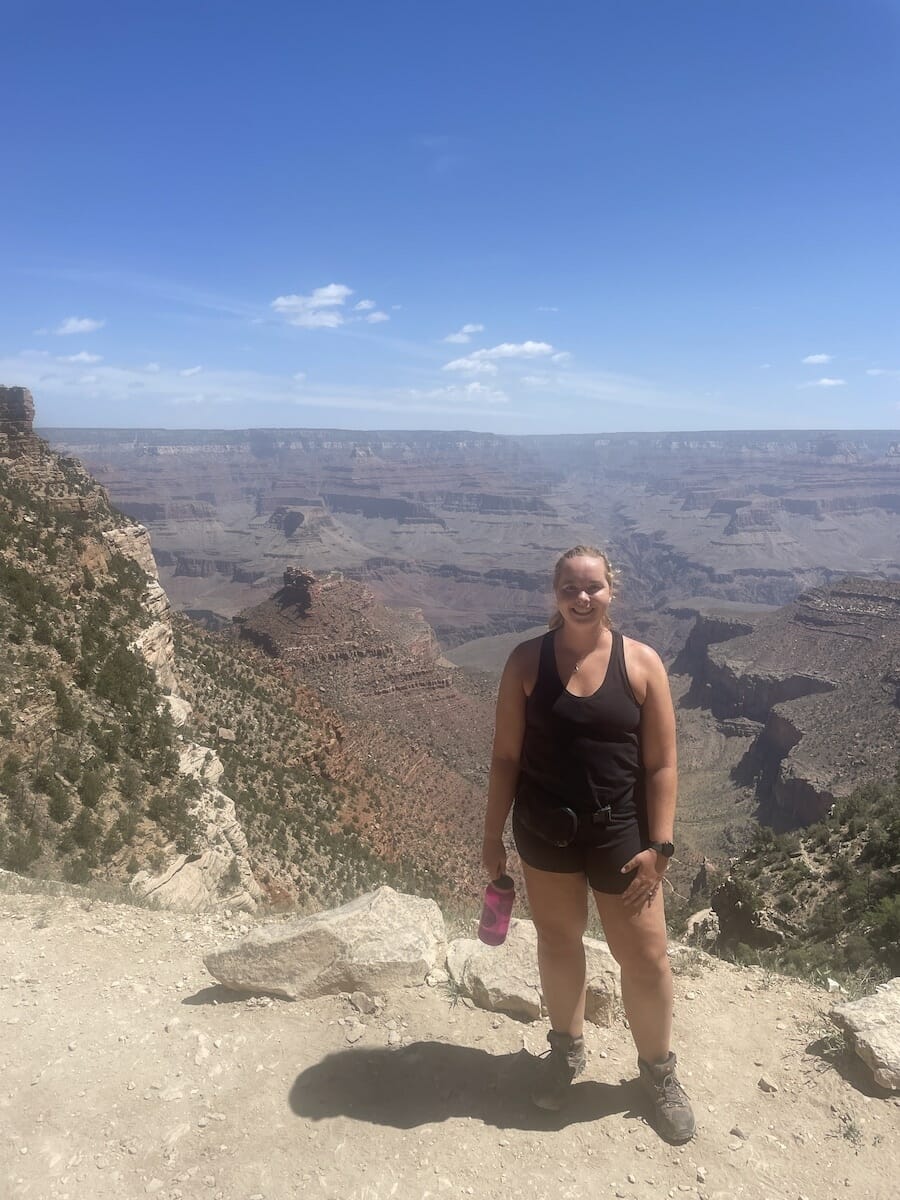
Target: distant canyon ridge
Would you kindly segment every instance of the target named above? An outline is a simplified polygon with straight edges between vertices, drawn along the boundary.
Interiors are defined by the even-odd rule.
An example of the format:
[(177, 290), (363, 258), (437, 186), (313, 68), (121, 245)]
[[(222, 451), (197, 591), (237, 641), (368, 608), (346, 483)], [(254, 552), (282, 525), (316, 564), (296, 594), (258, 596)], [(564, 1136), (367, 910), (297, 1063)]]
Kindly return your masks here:
[(56, 450), (80, 459), (121, 510), (148, 527), (160, 576), (174, 606), (215, 624), (273, 593), (288, 567), (333, 571), (365, 583), (387, 605), (420, 609), (445, 651), (468, 663), (495, 670), (509, 646), (506, 636), (545, 623), (550, 610), (549, 573), (560, 551), (579, 541), (606, 546), (619, 572), (618, 622), (626, 631), (650, 638), (670, 658), (680, 649), (695, 615), (713, 609), (761, 611), (790, 602), (802, 591), (848, 576), (900, 579), (900, 432), (741, 432), (533, 436), (503, 436), (457, 432), (384, 432), (270, 429), (185, 431), (44, 428), (41, 432)]

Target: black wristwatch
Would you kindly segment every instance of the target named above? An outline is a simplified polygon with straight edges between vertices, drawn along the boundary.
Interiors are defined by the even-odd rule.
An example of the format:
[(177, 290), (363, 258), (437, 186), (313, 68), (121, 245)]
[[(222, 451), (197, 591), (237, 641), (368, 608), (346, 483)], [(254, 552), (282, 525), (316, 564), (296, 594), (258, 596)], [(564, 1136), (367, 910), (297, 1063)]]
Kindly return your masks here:
[(654, 850), (659, 854), (668, 859), (674, 855), (675, 849), (674, 844), (670, 841), (659, 842), (655, 841), (650, 841), (647, 847)]

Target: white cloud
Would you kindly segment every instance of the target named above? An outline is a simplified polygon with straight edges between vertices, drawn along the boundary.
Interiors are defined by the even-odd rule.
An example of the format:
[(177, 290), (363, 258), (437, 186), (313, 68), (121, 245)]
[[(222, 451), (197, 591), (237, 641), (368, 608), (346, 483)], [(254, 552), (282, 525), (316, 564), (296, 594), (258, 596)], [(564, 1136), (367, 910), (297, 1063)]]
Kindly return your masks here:
[(516, 358), (531, 358), (551, 355), (555, 352), (553, 346), (548, 343), (528, 340), (522, 343), (503, 343), (491, 348), (475, 351), (471, 357), (478, 357), (484, 359)]
[(305, 383), (306, 379), (306, 372), (299, 371), (294, 373), (292, 377), (295, 382), (299, 384)]
[(874, 377), (891, 377), (900, 378), (900, 370), (896, 369), (874, 368), (870, 368), (866, 370), (866, 375)]
[(337, 328), (344, 323), (343, 313), (333, 310), (311, 310), (297, 312), (288, 319), (290, 324), (298, 327), (311, 329), (324, 328)]
[(55, 334), (61, 336), (90, 333), (102, 328), (105, 324), (105, 319), (81, 318), (72, 316), (64, 319), (54, 331)]
[(536, 311), (541, 312), (551, 312), (555, 313), (559, 311), (559, 308), (556, 306), (538, 306)]
[(379, 310), (367, 313), (365, 319), (366, 321), (373, 324), (385, 322), (391, 320), (388, 314)]
[(551, 358), (551, 362), (557, 365), (563, 365), (567, 364), (571, 361), (572, 355), (568, 352), (560, 352), (552, 355)]
[(192, 377), (197, 375), (203, 370), (202, 366), (198, 365), (193, 367), (185, 369), (179, 371), (179, 375), (182, 377)]
[(469, 356), (450, 361), (441, 368), (446, 371), (458, 371), (473, 374), (483, 374), (494, 375), (498, 374), (498, 369), (494, 363), (481, 359), (477, 359), (473, 356)]
[(843, 386), (846, 384), (846, 380), (837, 378), (824, 377), (814, 381), (812, 381), (799, 385), (804, 388), (815, 387), (823, 387), (827, 388)]
[(310, 295), (298, 295), (294, 294), (277, 297), (272, 303), (272, 308), (285, 316), (289, 324), (304, 328), (336, 328), (344, 323), (344, 315), (340, 310), (354, 290), (345, 285), (333, 283), (313, 290)]
[(376, 308), (376, 301), (369, 299), (363, 299), (354, 305), (354, 311), (368, 311)]
[(97, 376), (92, 374), (87, 374), (80, 377), (79, 382), (82, 384), (93, 384), (97, 382)]
[(148, 373), (157, 373), (161, 370), (159, 363), (155, 362), (148, 362), (141, 369)]
[(802, 361), (804, 364), (817, 365), (821, 365), (829, 363), (832, 359), (833, 355), (822, 353), (811, 354), (803, 358)]
[(767, 370), (771, 369), (771, 363), (763, 363), (759, 365), (759, 370)]
[(446, 336), (443, 341), (447, 343), (464, 344), (470, 342), (472, 334), (483, 332), (485, 327), (481, 324), (469, 323), (464, 325), (456, 332)]
[(554, 348), (550, 343), (530, 341), (522, 343), (502, 343), (490, 348), (479, 349), (464, 357), (445, 364), (443, 370), (455, 370), (476, 373), (495, 374), (497, 370), (493, 360), (501, 360), (522, 358), (531, 359), (554, 355)]
[(98, 363), (102, 361), (102, 356), (83, 351), (76, 354), (68, 356), (59, 356), (61, 362), (62, 361), (73, 363), (90, 364)]
[(526, 375), (521, 378), (521, 384), (531, 387), (541, 387), (548, 386), (552, 381), (550, 376), (546, 375)]
[(487, 386), (477, 381), (473, 381), (461, 387), (455, 386), (443, 387), (427, 390), (411, 389), (409, 394), (417, 399), (440, 400), (449, 402), (486, 403), (490, 405), (500, 405), (509, 403), (509, 396), (501, 390)]

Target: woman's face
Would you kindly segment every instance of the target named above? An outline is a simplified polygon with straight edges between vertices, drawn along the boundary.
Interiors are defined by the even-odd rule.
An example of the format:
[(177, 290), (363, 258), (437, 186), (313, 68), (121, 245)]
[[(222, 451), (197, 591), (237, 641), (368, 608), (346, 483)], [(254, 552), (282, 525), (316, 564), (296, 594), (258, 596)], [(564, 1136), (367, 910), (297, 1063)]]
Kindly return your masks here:
[(611, 592), (605, 564), (602, 559), (586, 556), (578, 556), (564, 561), (555, 591), (555, 596), (560, 614), (565, 622), (574, 627), (591, 626), (595, 624), (604, 624), (611, 599)]

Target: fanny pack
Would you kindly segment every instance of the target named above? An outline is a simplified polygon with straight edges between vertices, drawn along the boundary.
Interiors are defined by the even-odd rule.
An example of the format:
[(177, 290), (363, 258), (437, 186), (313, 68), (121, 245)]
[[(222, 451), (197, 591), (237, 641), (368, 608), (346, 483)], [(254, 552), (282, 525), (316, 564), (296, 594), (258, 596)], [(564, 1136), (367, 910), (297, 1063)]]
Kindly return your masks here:
[(553, 846), (562, 847), (572, 844), (575, 840), (580, 827), (586, 825), (593, 828), (604, 827), (608, 824), (611, 816), (611, 805), (595, 808), (591, 813), (579, 813), (567, 806), (553, 806), (530, 800), (526, 797), (518, 797), (516, 813), (525, 829)]

